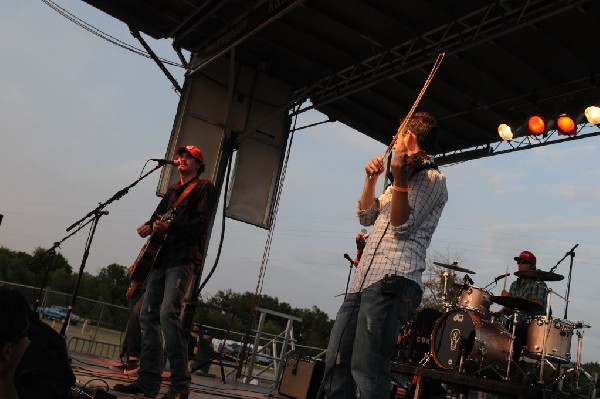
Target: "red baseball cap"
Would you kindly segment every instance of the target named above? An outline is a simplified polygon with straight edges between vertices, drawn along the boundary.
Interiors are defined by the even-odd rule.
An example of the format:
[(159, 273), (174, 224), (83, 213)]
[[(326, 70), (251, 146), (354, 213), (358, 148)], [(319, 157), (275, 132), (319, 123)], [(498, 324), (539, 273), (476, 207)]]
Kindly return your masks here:
[(186, 145), (188, 146), (182, 146), (178, 147), (177, 152), (178, 156), (179, 155), (184, 151), (188, 152), (193, 157), (199, 161), (203, 163), (204, 159), (203, 154), (201, 150), (195, 146), (191, 145)]
[(536, 265), (536, 258), (531, 252), (527, 251), (522, 251), (519, 256), (515, 257), (514, 260), (517, 261), (525, 261), (529, 263), (529, 264)]

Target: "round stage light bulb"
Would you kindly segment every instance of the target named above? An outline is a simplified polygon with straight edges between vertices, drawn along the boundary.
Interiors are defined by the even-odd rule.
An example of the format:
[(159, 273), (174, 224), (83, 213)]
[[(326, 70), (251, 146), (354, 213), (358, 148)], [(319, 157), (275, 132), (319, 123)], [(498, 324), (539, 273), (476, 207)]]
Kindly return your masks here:
[(557, 119), (556, 122), (557, 128), (558, 126), (559, 131), (565, 134), (572, 134), (575, 130), (576, 126), (575, 123), (571, 117), (565, 114), (561, 114)]
[(506, 140), (504, 141), (512, 140), (513, 136), (513, 133), (510, 127), (506, 124), (500, 124), (498, 127), (498, 133), (501, 139)]
[(596, 124), (600, 124), (600, 107), (596, 106), (590, 106), (585, 109), (585, 115), (589, 123)]
[(545, 132), (546, 128), (546, 124), (543, 118), (537, 115), (533, 116), (532, 116), (528, 119), (527, 126), (529, 131), (534, 134), (538, 135)]

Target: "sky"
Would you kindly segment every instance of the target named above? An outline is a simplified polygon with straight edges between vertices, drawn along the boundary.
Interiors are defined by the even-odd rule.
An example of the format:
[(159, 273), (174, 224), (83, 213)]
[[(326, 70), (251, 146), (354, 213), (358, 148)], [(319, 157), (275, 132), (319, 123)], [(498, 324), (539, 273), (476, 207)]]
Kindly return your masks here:
[[(38, 246), (48, 248), (68, 235), (66, 228), (139, 177), (147, 159), (164, 157), (180, 97), (154, 62), (104, 40), (62, 17), (41, 0), (0, 1), (0, 120), (3, 128), (0, 138), (0, 214), (4, 215), (0, 230), (0, 246), (30, 253)], [(566, 279), (549, 283), (554, 314), (563, 318), (568, 278), (571, 274), (568, 319), (592, 325), (583, 331), (583, 362), (600, 361), (600, 296), (596, 290), (600, 273), (599, 146), (598, 138), (591, 138), (476, 160), (440, 168), (447, 178), (449, 199), (430, 247), (429, 257), (439, 253), (473, 271), (474, 286), (487, 287), (500, 273), (517, 271), (513, 257), (527, 249), (537, 256), (539, 269), (550, 270), (578, 243), (571, 269), (569, 256), (554, 270)], [(339, 307), (349, 271), (349, 262), (343, 258), (344, 252), (355, 257), (355, 235), (362, 230), (355, 217), (355, 208), (364, 178), (364, 166), (368, 160), (384, 152), (385, 146), (339, 123), (329, 123), (295, 132), (262, 292), (298, 307), (317, 306), (333, 318)], [(159, 200), (155, 193), (160, 174), (154, 173), (129, 190), (128, 194), (105, 208), (110, 213), (100, 219), (84, 270), (92, 274), (112, 263), (130, 266), (144, 242), (134, 230), (149, 217)], [(202, 294), (206, 298), (220, 290), (255, 291), (268, 233), (263, 229), (227, 218), (222, 253), (215, 273)], [(79, 0), (56, 0), (57, 4), (99, 29), (140, 49), (124, 24)], [(87, 227), (62, 243), (59, 249), (76, 271), (80, 270), (88, 232)], [(220, 209), (209, 246), (206, 269), (213, 266), (221, 230)], [(161, 57), (178, 62), (169, 41), (146, 40)], [(308, 111), (299, 118), (298, 127), (327, 119), (320, 113)], [(169, 67), (181, 85), (184, 79), (182, 68)], [(486, 288), (494, 295), (500, 295), (503, 281)], [(578, 337), (572, 337), (573, 359)], [(507, 286), (517, 278), (512, 274), (507, 280)]]

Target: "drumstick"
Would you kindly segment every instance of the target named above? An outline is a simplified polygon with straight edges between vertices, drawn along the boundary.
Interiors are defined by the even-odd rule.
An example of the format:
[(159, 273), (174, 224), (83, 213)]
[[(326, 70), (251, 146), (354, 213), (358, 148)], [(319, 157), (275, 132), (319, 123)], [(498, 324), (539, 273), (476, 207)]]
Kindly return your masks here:
[(504, 280), (503, 292), (504, 291), (506, 290), (507, 277), (508, 275), (508, 270), (509, 266), (507, 264), (506, 269)]

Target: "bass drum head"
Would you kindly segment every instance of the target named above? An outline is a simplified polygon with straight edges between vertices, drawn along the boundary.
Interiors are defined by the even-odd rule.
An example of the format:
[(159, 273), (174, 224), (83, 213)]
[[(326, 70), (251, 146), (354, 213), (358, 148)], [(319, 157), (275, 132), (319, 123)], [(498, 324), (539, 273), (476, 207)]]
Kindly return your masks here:
[(473, 348), (476, 335), (476, 328), (474, 320), (478, 320), (478, 316), (461, 309), (457, 309), (446, 313), (437, 321), (432, 334), (431, 345), (431, 352), (436, 363), (441, 367), (447, 369), (458, 369), (461, 355), (466, 359)]

